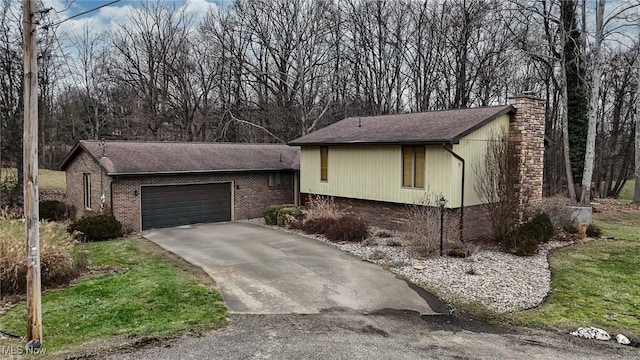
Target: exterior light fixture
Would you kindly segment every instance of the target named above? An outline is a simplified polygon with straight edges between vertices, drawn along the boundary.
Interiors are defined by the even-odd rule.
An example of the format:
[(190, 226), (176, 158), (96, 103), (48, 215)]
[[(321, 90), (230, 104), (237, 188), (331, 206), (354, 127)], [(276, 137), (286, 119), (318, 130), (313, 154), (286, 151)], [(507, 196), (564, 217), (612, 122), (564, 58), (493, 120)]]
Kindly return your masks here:
[(444, 255), (443, 254), (443, 245), (444, 225), (444, 216), (445, 210), (446, 200), (442, 194), (439, 200), (440, 218), (440, 256)]

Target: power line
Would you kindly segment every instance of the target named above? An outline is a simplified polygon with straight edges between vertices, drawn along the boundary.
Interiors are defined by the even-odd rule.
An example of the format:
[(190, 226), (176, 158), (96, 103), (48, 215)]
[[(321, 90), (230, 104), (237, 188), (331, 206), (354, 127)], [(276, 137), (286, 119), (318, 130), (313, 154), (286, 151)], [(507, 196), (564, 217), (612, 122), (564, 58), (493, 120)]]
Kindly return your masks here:
[(113, 0), (113, 1), (85, 11), (74, 15), (67, 18), (56, 23), (44, 26), (45, 28), (53, 26), (57, 26), (67, 21), (78, 17), (89, 13), (100, 9), (117, 3), (121, 1), (122, 0)]

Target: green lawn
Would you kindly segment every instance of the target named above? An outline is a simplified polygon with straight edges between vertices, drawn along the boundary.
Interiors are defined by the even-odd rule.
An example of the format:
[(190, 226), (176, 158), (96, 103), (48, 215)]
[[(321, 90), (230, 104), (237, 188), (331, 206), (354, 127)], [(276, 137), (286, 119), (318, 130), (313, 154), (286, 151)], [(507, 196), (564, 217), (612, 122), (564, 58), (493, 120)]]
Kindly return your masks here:
[(509, 315), (507, 319), (519, 325), (532, 326), (568, 331), (581, 326), (598, 326), (614, 334), (622, 333), (637, 339), (640, 338), (640, 277), (638, 273), (640, 265), (640, 213), (623, 213), (595, 214), (595, 223), (602, 228), (605, 236), (614, 236), (615, 240), (594, 241), (560, 249), (552, 254), (549, 259), (552, 272), (552, 291), (544, 304), (537, 308)]
[[(225, 325), (227, 314), (220, 295), (204, 277), (193, 275), (197, 272), (187, 264), (166, 254), (163, 250), (142, 239), (127, 239), (77, 245), (75, 251), (86, 250), (90, 252), (91, 265), (104, 269), (88, 275), (74, 286), (44, 293), (42, 299), (44, 347), (50, 352), (77, 346), (85, 342), (132, 335), (139, 336), (163, 336), (186, 330), (198, 331), (217, 328)], [(25, 335), (26, 309), (23, 303), (0, 318), (0, 329), (16, 334)]]
[[(53, 189), (64, 190), (66, 186), (66, 179), (64, 171), (58, 171), (46, 169), (39, 169), (39, 174), (38, 183), (39, 189)], [(1, 173), (2, 179), (6, 179), (9, 176), (17, 176), (16, 169), (14, 168), (3, 168)]]
[(635, 186), (635, 180), (627, 180), (625, 184), (620, 193), (618, 198), (621, 200), (625, 200), (632, 201), (634, 196)]

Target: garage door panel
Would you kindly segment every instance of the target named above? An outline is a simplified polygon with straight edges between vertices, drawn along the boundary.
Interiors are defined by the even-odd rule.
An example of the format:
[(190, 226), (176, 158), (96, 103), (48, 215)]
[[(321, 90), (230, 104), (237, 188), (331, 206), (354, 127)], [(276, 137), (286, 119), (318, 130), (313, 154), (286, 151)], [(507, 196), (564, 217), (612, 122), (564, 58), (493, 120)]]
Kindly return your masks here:
[(141, 195), (142, 230), (199, 223), (226, 221), (231, 220), (231, 183), (218, 183), (216, 184), (202, 184), (155, 186), (142, 187)]

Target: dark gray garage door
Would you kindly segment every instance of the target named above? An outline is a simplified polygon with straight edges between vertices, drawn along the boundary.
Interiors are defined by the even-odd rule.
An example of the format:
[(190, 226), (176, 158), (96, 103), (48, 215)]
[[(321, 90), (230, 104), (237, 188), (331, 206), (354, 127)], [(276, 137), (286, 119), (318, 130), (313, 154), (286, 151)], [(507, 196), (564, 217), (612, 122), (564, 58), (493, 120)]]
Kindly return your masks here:
[(217, 183), (215, 184), (173, 185), (159, 186), (146, 186), (141, 188), (142, 229), (163, 228), (190, 224), (226, 221), (231, 221), (231, 183)]

